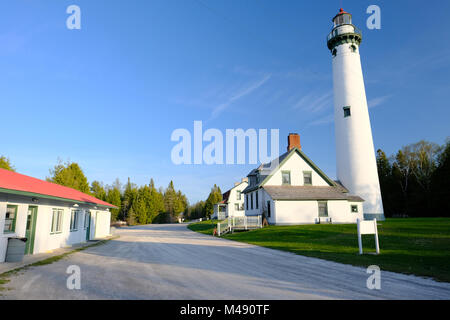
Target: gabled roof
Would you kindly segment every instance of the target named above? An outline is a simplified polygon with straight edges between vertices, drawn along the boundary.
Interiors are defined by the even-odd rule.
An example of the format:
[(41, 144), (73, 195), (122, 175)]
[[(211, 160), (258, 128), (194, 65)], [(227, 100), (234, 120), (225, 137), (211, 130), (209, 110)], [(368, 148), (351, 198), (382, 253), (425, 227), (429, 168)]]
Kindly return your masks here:
[(218, 203), (224, 204), (228, 203), (229, 197), (232, 190), (240, 186), (240, 185), (244, 183), (249, 183), (245, 180), (243, 180), (239, 182), (235, 184), (236, 185), (224, 193), (222, 195), (223, 200), (220, 202)]
[(21, 195), (25, 196), (38, 197), (63, 201), (69, 201), (77, 203), (95, 205), (110, 208), (117, 208), (115, 206), (79, 191), (74, 189), (49, 182), (3, 169), (0, 169), (0, 192), (5, 193)]
[(340, 189), (334, 186), (264, 186), (264, 190), (270, 195), (273, 200), (346, 200), (354, 202), (363, 202), (364, 200), (358, 196), (354, 196), (343, 193)]
[(229, 190), (224, 193), (223, 193), (222, 197), (223, 197), (222, 201), (219, 203), (227, 203), (230, 195), (231, 189)]
[(262, 178), (260, 182), (254, 186), (249, 186), (245, 189), (244, 189), (243, 193), (247, 193), (255, 190), (265, 185), (270, 178), (287, 160), (295, 154), (297, 154), (318, 174), (331, 186), (337, 186), (336, 182), (329, 178), (318, 166), (314, 164), (312, 160), (307, 157), (300, 149), (294, 147), (294, 148), (275, 159), (268, 163), (260, 165), (257, 169), (253, 169), (248, 176), (255, 175), (259, 171)]

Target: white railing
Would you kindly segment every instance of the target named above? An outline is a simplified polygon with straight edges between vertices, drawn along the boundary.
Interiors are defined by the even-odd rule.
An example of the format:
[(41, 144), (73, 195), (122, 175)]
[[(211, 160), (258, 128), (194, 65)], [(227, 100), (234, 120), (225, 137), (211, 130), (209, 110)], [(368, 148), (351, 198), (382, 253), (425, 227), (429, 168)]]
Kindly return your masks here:
[(217, 231), (218, 237), (226, 233), (231, 232), (235, 230), (248, 230), (253, 229), (262, 228), (262, 215), (254, 216), (233, 217), (229, 217), (228, 219), (217, 224)]
[(226, 212), (223, 212), (219, 211), (217, 215), (217, 219), (220, 220), (224, 220), (226, 217)]
[(229, 219), (226, 220), (222, 222), (217, 223), (217, 235), (220, 236), (231, 231), (230, 228)]

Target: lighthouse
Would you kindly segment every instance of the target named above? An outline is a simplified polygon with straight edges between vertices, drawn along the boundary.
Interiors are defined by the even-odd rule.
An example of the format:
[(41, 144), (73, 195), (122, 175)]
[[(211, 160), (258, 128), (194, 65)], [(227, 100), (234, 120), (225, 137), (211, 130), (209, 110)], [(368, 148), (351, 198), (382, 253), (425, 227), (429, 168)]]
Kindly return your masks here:
[(351, 193), (362, 197), (365, 201), (363, 207), (365, 218), (370, 219), (375, 218), (384, 220), (384, 215), (374, 147), (366, 95), (360, 57), (359, 48), (362, 41), (362, 35), (360, 30), (352, 24), (352, 15), (342, 9), (333, 19), (333, 28), (327, 38), (327, 46), (331, 53), (333, 74), (335, 130), (337, 169), (337, 178)]

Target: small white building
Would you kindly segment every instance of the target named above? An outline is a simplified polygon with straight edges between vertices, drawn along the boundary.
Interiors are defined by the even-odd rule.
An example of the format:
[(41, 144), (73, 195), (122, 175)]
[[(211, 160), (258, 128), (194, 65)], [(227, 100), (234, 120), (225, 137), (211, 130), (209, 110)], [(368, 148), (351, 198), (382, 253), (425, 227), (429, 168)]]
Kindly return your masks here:
[(331, 179), (314, 164), (301, 150), (299, 134), (290, 134), (288, 138), (288, 151), (268, 164), (264, 164), (251, 171), (248, 176), (249, 185), (243, 192), (245, 196), (245, 216), (261, 215), (266, 218), (269, 224), (279, 225), (300, 224), (310, 224), (323, 222), (340, 223), (355, 223), (358, 218), (363, 220), (363, 199), (356, 195), (351, 195), (345, 187), (338, 182)]
[(233, 188), (229, 190), (222, 195), (223, 200), (220, 202), (214, 205), (214, 212), (212, 218), (223, 219), (230, 217), (241, 217), (245, 215), (243, 190), (247, 188), (248, 184), (248, 178), (243, 178), (240, 182), (236, 182)]
[(109, 209), (117, 207), (93, 197), (73, 189), (6, 170), (0, 168), (0, 262), (4, 262), (6, 257), (9, 238), (27, 238), (25, 254), (32, 254), (45, 252), (63, 247), (67, 247), (90, 240), (103, 238), (110, 235), (110, 214)]

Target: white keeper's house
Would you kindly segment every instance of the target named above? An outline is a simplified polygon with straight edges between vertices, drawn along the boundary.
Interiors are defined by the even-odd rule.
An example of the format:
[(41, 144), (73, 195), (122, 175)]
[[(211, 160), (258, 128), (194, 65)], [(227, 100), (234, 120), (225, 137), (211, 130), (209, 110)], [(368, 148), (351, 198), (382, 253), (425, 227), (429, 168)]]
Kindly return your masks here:
[(223, 200), (214, 206), (214, 212), (211, 218), (222, 219), (229, 217), (242, 217), (245, 215), (244, 204), (244, 196), (242, 192), (248, 185), (248, 178), (243, 178), (240, 182), (236, 182), (233, 188), (225, 192), (222, 196)]
[(363, 199), (357, 195), (353, 195), (338, 181), (333, 181), (308, 158), (301, 149), (299, 134), (290, 134), (288, 138), (288, 151), (270, 163), (264, 164), (253, 170), (248, 174), (249, 184), (243, 191), (245, 198), (245, 215), (249, 216), (260, 215), (265, 216), (269, 224), (278, 225), (301, 224), (311, 224), (323, 222), (340, 223), (356, 223), (356, 218), (363, 219)]
[(117, 207), (74, 189), (62, 186), (3, 169), (0, 169), (0, 262), (4, 262), (7, 252), (9, 238), (27, 238), (25, 250), (25, 254), (41, 253), (63, 247), (67, 247), (90, 240), (103, 238), (110, 235), (110, 214), (109, 209)]

